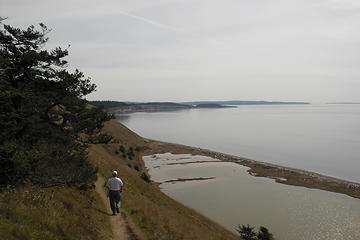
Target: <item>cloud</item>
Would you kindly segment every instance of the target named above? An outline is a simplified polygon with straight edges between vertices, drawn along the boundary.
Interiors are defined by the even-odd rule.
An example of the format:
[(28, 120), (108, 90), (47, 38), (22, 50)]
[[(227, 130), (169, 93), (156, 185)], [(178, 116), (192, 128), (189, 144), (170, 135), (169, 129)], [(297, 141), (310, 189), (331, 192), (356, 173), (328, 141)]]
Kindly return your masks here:
[(178, 28), (168, 25), (151, 20), (134, 14), (119, 10), (117, 10), (117, 14), (118, 13), (122, 15), (127, 16), (132, 18), (149, 24), (165, 29), (176, 32), (180, 33), (184, 33), (186, 32), (182, 29)]
[[(52, 46), (71, 44), (69, 60), (71, 66), (76, 66), (94, 79), (99, 87), (95, 97), (116, 99), (119, 91), (122, 96), (134, 99), (146, 96), (156, 95), (157, 100), (167, 100), (172, 93), (174, 98), (201, 98), (201, 94), (205, 94), (202, 87), (207, 85), (206, 92), (207, 96), (216, 95), (218, 99), (235, 97), (237, 93), (246, 94), (248, 98), (261, 98), (265, 93), (279, 99), (288, 94), (300, 100), (312, 101), (312, 99), (299, 99), (307, 96), (308, 88), (313, 85), (312, 94), (314, 100), (318, 101), (316, 93), (323, 99), (341, 95), (359, 101), (359, 95), (352, 91), (359, 76), (360, 49), (358, 44), (360, 40), (360, 0), (317, 0), (313, 1), (293, 0), (222, 0), (146, 0), (110, 0), (100, 3), (95, 0), (65, 0), (60, 4), (54, 6), (53, 1), (40, 0), (31, 2), (24, 0), (0, 0), (4, 3), (1, 10), (9, 17), (6, 23), (22, 26), (43, 22), (53, 29), (49, 37)], [(335, 84), (325, 84), (337, 81), (342, 88)], [(173, 91), (172, 86), (176, 86), (177, 96)], [(333, 94), (338, 89), (345, 89), (337, 94)], [(280, 89), (292, 89), (287, 92)], [(190, 84), (194, 90), (189, 91)], [(264, 86), (261, 92), (259, 86)]]

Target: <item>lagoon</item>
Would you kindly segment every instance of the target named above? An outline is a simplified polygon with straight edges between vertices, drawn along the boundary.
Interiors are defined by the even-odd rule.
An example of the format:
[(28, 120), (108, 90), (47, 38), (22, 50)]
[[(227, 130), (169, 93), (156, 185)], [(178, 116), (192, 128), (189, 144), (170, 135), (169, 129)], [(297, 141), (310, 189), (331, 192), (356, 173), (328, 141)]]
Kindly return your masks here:
[[(198, 211), (234, 232), (237, 224), (249, 224), (256, 227), (265, 226), (273, 233), (278, 240), (290, 239), (295, 240), (356, 240), (360, 239), (360, 200), (345, 195), (301, 187), (297, 187), (275, 183), (273, 179), (253, 177), (247, 173), (247, 168), (237, 164), (228, 162), (222, 162), (207, 157), (184, 154), (159, 154), (143, 157), (152, 180), (161, 183), (160, 187), (163, 192), (178, 201)], [(213, 178), (209, 180), (165, 182), (170, 180), (198, 178)], [(207, 161), (202, 163), (183, 163), (195, 161)]]

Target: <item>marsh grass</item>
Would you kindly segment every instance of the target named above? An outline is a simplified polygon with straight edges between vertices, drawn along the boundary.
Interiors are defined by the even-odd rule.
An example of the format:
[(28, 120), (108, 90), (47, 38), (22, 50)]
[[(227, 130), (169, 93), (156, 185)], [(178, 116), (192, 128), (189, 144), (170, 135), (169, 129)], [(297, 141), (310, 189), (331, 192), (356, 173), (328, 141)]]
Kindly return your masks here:
[(24, 240), (31, 239), (92, 239), (108, 239), (111, 235), (110, 225), (103, 204), (93, 189), (82, 191), (76, 188), (41, 188), (34, 186), (29, 185), (18, 188), (9, 188), (0, 193), (0, 233), (1, 239), (20, 239)]

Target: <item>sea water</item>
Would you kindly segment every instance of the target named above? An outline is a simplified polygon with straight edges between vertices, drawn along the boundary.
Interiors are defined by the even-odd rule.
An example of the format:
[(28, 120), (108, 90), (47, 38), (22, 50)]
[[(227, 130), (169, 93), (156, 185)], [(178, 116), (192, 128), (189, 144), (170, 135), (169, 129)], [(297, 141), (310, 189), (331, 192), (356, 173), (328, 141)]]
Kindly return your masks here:
[(273, 105), (251, 106), (239, 106), (235, 108), (209, 109), (196, 109), (168, 112), (155, 112), (149, 113), (141, 112), (125, 115), (117, 115), (117, 119), (131, 129), (142, 136), (147, 138), (194, 146), (280, 165), (312, 171), (335, 177), (353, 181), (360, 182), (360, 105), (314, 104), (307, 105)]

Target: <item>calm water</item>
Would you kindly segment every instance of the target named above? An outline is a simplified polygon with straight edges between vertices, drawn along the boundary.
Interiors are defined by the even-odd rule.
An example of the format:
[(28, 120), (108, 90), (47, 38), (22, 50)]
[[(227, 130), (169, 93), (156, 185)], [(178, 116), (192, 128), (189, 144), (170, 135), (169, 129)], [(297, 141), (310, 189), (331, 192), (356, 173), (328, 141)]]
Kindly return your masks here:
[(267, 227), (275, 236), (279, 240), (360, 240), (360, 200), (349, 197), (345, 195), (310, 189), (279, 184), (270, 179), (253, 177), (246, 172), (247, 168), (234, 163), (220, 163), (222, 162), (168, 165), (168, 163), (179, 163), (197, 160), (210, 160), (206, 157), (183, 155), (173, 155), (168, 153), (144, 157), (145, 163), (153, 180), (159, 182), (180, 178), (207, 177), (216, 177), (215, 179), (204, 181), (196, 181), (169, 183), (164, 183), (160, 185), (163, 192), (182, 203), (200, 212), (221, 224), (233, 232), (238, 224), (249, 224), (257, 228), (261, 225)]
[(340, 178), (360, 182), (360, 105), (337, 105), (314, 104), (310, 105), (246, 106), (240, 106), (236, 108), (214, 109), (197, 109), (172, 112), (138, 113), (117, 116), (118, 120), (142, 136), (153, 139), (189, 145), (250, 158), (260, 161), (268, 162), (290, 167), (304, 169)]

